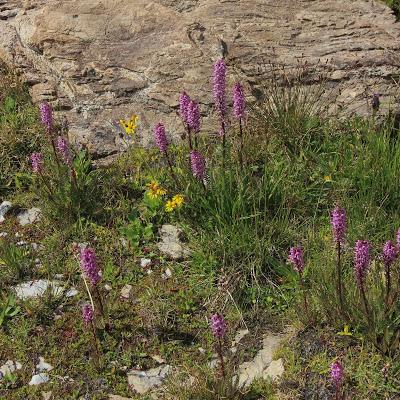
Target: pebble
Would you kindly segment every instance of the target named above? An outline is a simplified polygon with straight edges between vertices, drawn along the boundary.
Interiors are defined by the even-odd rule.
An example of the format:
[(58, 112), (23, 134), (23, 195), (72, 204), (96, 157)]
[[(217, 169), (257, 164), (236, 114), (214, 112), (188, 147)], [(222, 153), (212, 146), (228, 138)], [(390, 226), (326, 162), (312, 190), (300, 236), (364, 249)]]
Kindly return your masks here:
[(0, 205), (0, 223), (4, 222), (6, 213), (12, 208), (12, 203), (8, 201), (3, 201)]
[(29, 383), (29, 385), (39, 385), (45, 383), (47, 383), (50, 379), (47, 373), (40, 373), (32, 376), (31, 380)]
[(141, 258), (140, 261), (140, 265), (142, 268), (146, 268), (147, 266), (151, 264), (152, 260), (147, 258)]
[(31, 224), (40, 220), (41, 216), (41, 209), (36, 207), (34, 207), (27, 210), (23, 211), (17, 215), (17, 219), (20, 225), (23, 226)]
[(78, 294), (78, 292), (75, 288), (71, 288), (66, 291), (60, 282), (47, 280), (48, 279), (41, 279), (39, 280), (31, 281), (23, 283), (13, 287), (13, 291), (14, 290), (18, 299), (23, 300), (39, 297), (45, 293), (48, 288), (51, 288), (53, 295), (57, 296), (58, 295), (64, 294), (66, 298), (72, 297)]
[(121, 297), (125, 299), (129, 299), (132, 288), (133, 288), (132, 285), (126, 284), (121, 290)]
[(21, 369), (22, 368), (22, 364), (17, 361), (9, 360), (8, 359), (5, 364), (0, 367), (0, 380), (6, 375), (8, 375), (13, 373), (16, 371)]

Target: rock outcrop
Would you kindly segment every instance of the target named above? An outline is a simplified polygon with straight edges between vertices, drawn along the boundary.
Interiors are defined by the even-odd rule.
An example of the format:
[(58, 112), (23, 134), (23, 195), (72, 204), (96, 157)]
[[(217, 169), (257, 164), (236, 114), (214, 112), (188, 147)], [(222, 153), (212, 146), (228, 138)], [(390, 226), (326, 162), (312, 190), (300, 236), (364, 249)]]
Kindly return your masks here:
[(164, 120), (167, 124), (169, 132), (178, 137), (182, 129), (177, 113), (179, 92), (184, 89), (200, 102), (206, 131), (212, 132), (212, 96), (210, 91), (211, 65), (227, 49), (226, 59), (231, 69), (231, 78), (247, 81), (248, 92), (256, 99), (260, 93), (259, 87), (271, 74), (269, 63), (285, 66), (289, 70), (307, 61), (311, 83), (318, 81), (321, 72), (327, 73), (326, 87), (337, 90), (337, 104), (358, 112), (366, 112), (373, 92), (381, 93), (383, 104), (390, 102), (397, 89), (393, 79), (400, 71), (394, 53), (400, 49), (400, 30), (389, 8), (377, 0), (196, 0), (0, 0), (0, 58), (23, 73), (35, 100), (49, 100), (68, 118), (71, 139), (88, 147), (96, 159), (119, 153), (125, 146), (117, 121), (134, 113), (140, 115), (139, 136), (145, 145), (151, 138), (149, 132), (157, 121)]

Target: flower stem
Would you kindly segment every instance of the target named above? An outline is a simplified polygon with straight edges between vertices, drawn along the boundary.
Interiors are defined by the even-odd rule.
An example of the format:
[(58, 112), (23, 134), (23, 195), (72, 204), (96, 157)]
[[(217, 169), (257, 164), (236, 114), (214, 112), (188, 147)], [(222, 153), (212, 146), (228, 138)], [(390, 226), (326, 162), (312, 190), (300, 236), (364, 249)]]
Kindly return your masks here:
[(240, 118), (239, 121), (239, 129), (240, 143), (239, 158), (239, 162), (242, 169), (243, 169), (243, 156), (244, 140), (243, 133), (242, 118)]
[(341, 244), (339, 240), (337, 242), (337, 291), (339, 300), (340, 308), (340, 312), (343, 317), (344, 315), (344, 303), (343, 294), (342, 273), (341, 252)]
[(220, 369), (221, 375), (224, 379), (226, 375), (225, 372), (225, 367), (223, 355), (222, 348), (222, 343), (221, 338), (218, 338), (217, 351), (220, 361)]

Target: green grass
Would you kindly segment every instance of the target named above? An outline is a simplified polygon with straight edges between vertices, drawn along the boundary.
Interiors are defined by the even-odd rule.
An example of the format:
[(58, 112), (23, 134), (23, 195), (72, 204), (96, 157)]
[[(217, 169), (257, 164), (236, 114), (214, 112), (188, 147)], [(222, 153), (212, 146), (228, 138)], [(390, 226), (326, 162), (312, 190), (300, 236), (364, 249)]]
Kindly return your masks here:
[[(244, 167), (239, 164), (236, 126), (231, 127), (225, 164), (223, 164), (219, 139), (201, 138), (199, 145), (207, 158), (208, 177), (205, 187), (191, 176), (185, 144), (175, 146), (171, 152), (179, 184), (170, 177), (163, 159), (155, 149), (142, 149), (134, 146), (111, 167), (95, 170), (86, 154), (76, 154), (74, 167), (77, 173), (77, 187), (73, 187), (68, 168), (58, 170), (38, 123), (38, 111), (30, 102), (26, 90), (15, 77), (3, 72), (3, 89), (0, 99), (0, 142), (8, 149), (0, 161), (2, 172), (0, 194), (13, 201), (15, 208), (40, 205), (44, 212), (42, 220), (31, 226), (19, 227), (13, 212), (0, 227), (9, 235), (0, 239), (0, 288), (1, 292), (0, 361), (17, 358), (25, 367), (0, 386), (0, 398), (40, 400), (42, 390), (52, 390), (54, 398), (78, 399), (84, 396), (94, 399), (106, 399), (109, 393), (133, 397), (126, 378), (126, 369), (157, 367), (156, 355), (177, 368), (178, 378), (168, 381), (163, 398), (180, 400), (233, 399), (292, 399), (305, 393), (314, 396), (320, 390), (332, 395), (328, 366), (336, 357), (341, 356), (346, 369), (345, 391), (351, 399), (392, 399), (399, 381), (398, 350), (388, 355), (376, 351), (356, 317), (350, 323), (353, 335), (349, 338), (337, 335), (344, 321), (328, 318), (333, 300), (331, 229), (329, 223), (329, 212), (337, 202), (347, 209), (349, 221), (348, 244), (346, 255), (347, 284), (352, 288), (351, 247), (356, 239), (369, 237), (377, 254), (384, 241), (393, 236), (399, 225), (400, 140), (390, 118), (378, 129), (373, 118), (341, 120), (324, 116), (323, 94), (317, 90), (311, 93), (299, 88), (294, 82), (284, 88), (267, 84), (271, 95), (251, 111), (245, 128)], [(215, 349), (206, 317), (217, 311), (224, 313), (229, 325), (228, 345), (237, 329), (247, 324), (250, 334), (235, 362), (250, 358), (259, 349), (261, 336), (267, 330), (281, 330), (288, 322), (301, 328), (299, 335), (275, 356), (285, 358), (286, 372), (281, 383), (258, 381), (245, 393), (235, 391), (206, 367)], [(89, 243), (96, 251), (103, 274), (100, 288), (109, 318), (107, 329), (100, 323), (97, 330), (102, 366), (96, 370), (90, 336), (81, 319), (81, 305), (88, 301), (75, 250), (78, 243)], [(61, 273), (64, 281), (78, 289), (78, 296), (70, 299), (53, 297), (49, 292), (41, 301), (13, 302), (10, 285), (29, 279), (52, 278)], [(157, 248), (158, 230), (163, 223), (179, 224), (193, 253), (188, 259), (181, 261), (168, 260)], [(304, 244), (308, 263), (306, 280), (312, 300), (314, 319), (303, 314), (297, 276), (287, 264), (288, 247), (296, 244)], [(36, 388), (27, 386), (37, 356), (42, 356), (55, 367), (48, 385)], [(44, 151), (46, 163), (45, 177), (54, 196), (46, 192), (40, 178), (32, 174), (27, 163), (27, 155), (38, 150)], [(154, 178), (169, 192), (161, 201), (151, 201), (145, 194), (146, 186)], [(164, 208), (165, 200), (179, 193), (185, 195), (185, 205), (178, 211), (169, 214)], [(119, 292), (127, 284), (132, 285), (131, 299), (122, 300)], [(34, 248), (16, 246), (18, 240), (39, 244)], [(151, 266), (140, 267), (141, 257), (151, 258)], [(163, 279), (167, 267), (173, 272), (169, 279)], [(371, 280), (371, 291), (380, 287)], [(191, 375), (191, 386), (184, 380)]]

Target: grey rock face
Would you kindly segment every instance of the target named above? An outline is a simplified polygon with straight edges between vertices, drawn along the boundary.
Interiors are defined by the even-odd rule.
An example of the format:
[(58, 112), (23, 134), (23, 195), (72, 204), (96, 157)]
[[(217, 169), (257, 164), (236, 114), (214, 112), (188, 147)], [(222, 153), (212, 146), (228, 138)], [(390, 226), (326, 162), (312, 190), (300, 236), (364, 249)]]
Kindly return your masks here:
[(151, 141), (151, 130), (155, 123), (163, 120), (175, 139), (183, 130), (177, 114), (179, 92), (184, 89), (199, 101), (204, 119), (204, 133), (215, 133), (211, 88), (211, 65), (224, 53), (231, 71), (230, 88), (235, 79), (246, 81), (247, 92), (258, 98), (262, 83), (271, 76), (271, 68), (266, 67), (269, 61), (290, 71), (300, 63), (307, 62), (308, 82), (312, 85), (319, 83), (321, 74), (328, 76), (324, 86), (338, 95), (337, 104), (360, 113), (370, 112), (370, 103), (373, 93), (381, 93), (382, 108), (397, 89), (391, 78), (399, 73), (395, 55), (400, 48), (400, 29), (390, 9), (380, 1), (362, 0), (288, 0), (283, 3), (275, 0), (85, 0), (14, 0), (7, 3), (0, 15), (0, 58), (24, 73), (35, 101), (48, 100), (67, 116), (72, 141), (87, 146), (95, 158), (109, 157), (126, 148), (116, 121), (135, 113), (140, 115), (138, 135), (143, 145)]

